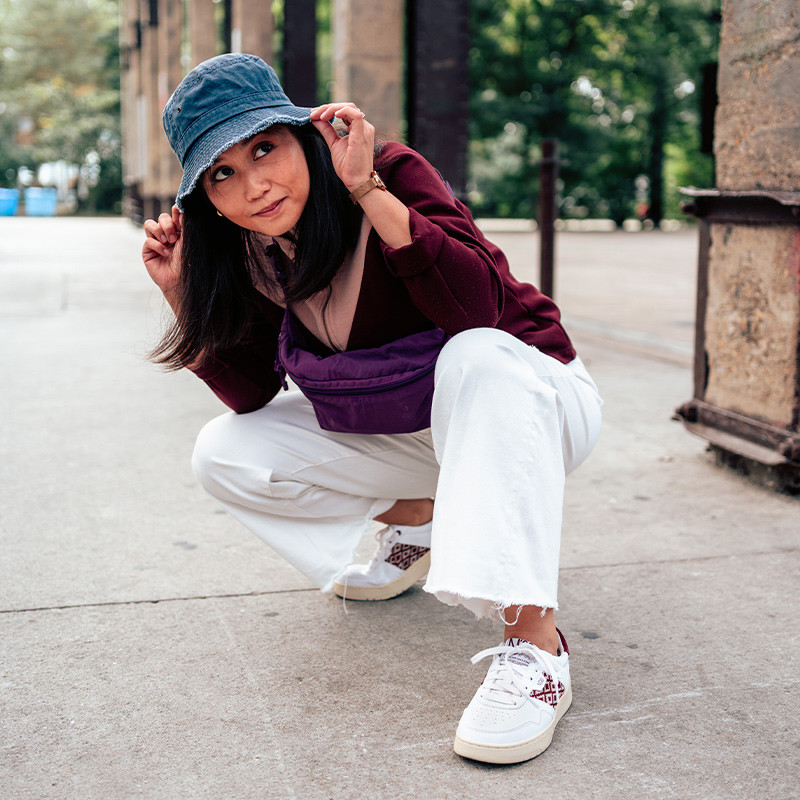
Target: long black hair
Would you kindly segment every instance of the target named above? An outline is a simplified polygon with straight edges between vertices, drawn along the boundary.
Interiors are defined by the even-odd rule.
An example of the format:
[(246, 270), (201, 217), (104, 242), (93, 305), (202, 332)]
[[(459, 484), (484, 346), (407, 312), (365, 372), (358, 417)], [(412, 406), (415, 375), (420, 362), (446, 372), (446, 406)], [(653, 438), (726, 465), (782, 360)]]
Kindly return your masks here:
[[(180, 275), (175, 321), (151, 353), (152, 360), (170, 369), (199, 364), (214, 354), (234, 346), (244, 339), (257, 311), (258, 299), (254, 284), (272, 286), (276, 282), (271, 269), (265, 269), (265, 248), (258, 234), (241, 228), (218, 214), (200, 181), (196, 187), (183, 201)], [(363, 212), (349, 200), (348, 191), (334, 171), (327, 143), (311, 123), (300, 126), (286, 126), (303, 147), (310, 175), (309, 197), (298, 223), (290, 237), (294, 245), (294, 257), (278, 288), (288, 303), (303, 300), (330, 286), (348, 251), (354, 249), (360, 230)]]

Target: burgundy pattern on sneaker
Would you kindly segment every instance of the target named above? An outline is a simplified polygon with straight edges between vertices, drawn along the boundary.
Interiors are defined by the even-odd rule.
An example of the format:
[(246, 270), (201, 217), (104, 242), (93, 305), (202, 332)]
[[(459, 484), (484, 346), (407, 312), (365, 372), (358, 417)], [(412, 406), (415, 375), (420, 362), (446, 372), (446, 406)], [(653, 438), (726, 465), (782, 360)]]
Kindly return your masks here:
[[(548, 704), (555, 708), (558, 704), (560, 698), (566, 690), (563, 683), (559, 680), (557, 689), (551, 674), (545, 674), (545, 682), (543, 686), (530, 692), (530, 696), (534, 699), (539, 700)], [(530, 657), (520, 654), (513, 654), (509, 656), (509, 661), (525, 666), (530, 662)], [(528, 642), (520, 638), (511, 637), (506, 640), (506, 644), (515, 647)], [(558, 634), (562, 644), (563, 651), (568, 653), (566, 642), (559, 630)]]
[(421, 546), (404, 544), (397, 544), (393, 546), (389, 556), (384, 560), (402, 570), (406, 570), (421, 557), (430, 550), (430, 548)]
[(539, 700), (548, 704), (555, 708), (558, 704), (559, 699), (566, 689), (560, 680), (558, 683), (557, 691), (552, 676), (547, 674), (544, 686), (540, 689), (532, 691), (529, 695), (533, 698)]

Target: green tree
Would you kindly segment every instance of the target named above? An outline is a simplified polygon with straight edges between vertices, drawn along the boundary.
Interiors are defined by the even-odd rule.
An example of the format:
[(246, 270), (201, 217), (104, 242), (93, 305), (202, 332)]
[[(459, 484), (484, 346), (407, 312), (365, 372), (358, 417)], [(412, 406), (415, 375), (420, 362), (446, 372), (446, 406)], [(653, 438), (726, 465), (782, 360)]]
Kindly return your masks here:
[(580, 100), (570, 88), (594, 50), (600, 49), (605, 35), (601, 21), (605, 0), (579, 0), (565, 4), (551, 0), (474, 0), (472, 8), (473, 45), (470, 53), (472, 84), (471, 121), (472, 159), (476, 189), (472, 201), (482, 213), (506, 215), (510, 211), (527, 216), (533, 215), (538, 175), (539, 145), (542, 139), (559, 138), (567, 163), (562, 171), (567, 182), (580, 174), (593, 135), (577, 111)]
[[(542, 139), (557, 138), (561, 145), (562, 216), (608, 216), (619, 223), (634, 212), (642, 190), (636, 188), (640, 175), (648, 176), (650, 215), (659, 221), (664, 207), (664, 177), (693, 172), (696, 184), (710, 181), (711, 160), (698, 154), (699, 115), (693, 91), (705, 62), (715, 59), (717, 30), (713, 16), (720, 0), (577, 0), (567, 3), (550, 0), (473, 0), (471, 155), (472, 202), (478, 214), (534, 216), (538, 181), (539, 145)], [(680, 166), (668, 162), (677, 157), (683, 162)]]
[[(699, 87), (704, 64), (715, 59), (718, 48), (719, 0), (622, 0), (621, 9), (626, 45), (620, 64), (630, 85), (630, 98), (639, 116), (645, 120), (643, 131), (643, 171), (650, 183), (650, 207), (647, 215), (657, 224), (668, 210), (675, 212), (677, 186), (667, 184), (667, 172), (692, 171), (695, 183), (710, 183), (712, 169), (711, 160), (699, 155)], [(683, 161), (683, 167), (676, 166), (675, 159)]]
[(90, 189), (82, 199), (84, 206), (92, 210), (112, 210), (121, 197), (119, 70), (117, 3), (112, 0), (0, 0), (0, 130), (12, 135), (0, 142), (0, 167), (23, 166), (36, 170), (42, 163), (63, 160), (80, 168), (83, 185)]

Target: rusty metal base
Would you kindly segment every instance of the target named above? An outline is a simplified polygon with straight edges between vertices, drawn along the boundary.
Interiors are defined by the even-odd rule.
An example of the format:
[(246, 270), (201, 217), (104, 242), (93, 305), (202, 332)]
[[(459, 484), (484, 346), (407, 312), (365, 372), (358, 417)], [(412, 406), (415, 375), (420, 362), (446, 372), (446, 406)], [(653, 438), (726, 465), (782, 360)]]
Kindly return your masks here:
[(695, 399), (677, 409), (675, 418), (680, 420), (689, 432), (707, 441), (718, 465), (731, 468), (764, 486), (793, 494), (800, 494), (800, 435), (790, 430), (774, 426)]

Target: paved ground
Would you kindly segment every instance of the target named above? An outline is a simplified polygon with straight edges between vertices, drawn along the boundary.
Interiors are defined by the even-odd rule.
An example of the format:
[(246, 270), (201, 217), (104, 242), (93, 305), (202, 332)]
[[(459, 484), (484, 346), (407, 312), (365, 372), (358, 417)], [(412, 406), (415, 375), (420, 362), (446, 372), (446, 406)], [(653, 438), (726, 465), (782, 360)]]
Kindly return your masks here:
[[(550, 749), (533, 762), (511, 767), (478, 766), (453, 755), (451, 741), (457, 719), (483, 674), (468, 657), (498, 640), (499, 631), (416, 590), (390, 603), (358, 605), (320, 594), (205, 497), (190, 473), (188, 458), (196, 430), (222, 407), (192, 375), (163, 375), (144, 359), (159, 330), (162, 307), (139, 262), (140, 233), (122, 219), (0, 219), (0, 364), (3, 370), (0, 523), (0, 797), (10, 800), (231, 798), (235, 800), (570, 798), (796, 798), (800, 794), (798, 500), (771, 493), (713, 465), (704, 445), (670, 419), (674, 408), (689, 398), (696, 239), (693, 232), (634, 234), (565, 234), (560, 237), (557, 293), (578, 345), (606, 397), (605, 429), (595, 456), (570, 479), (566, 504), (559, 623), (571, 642), (575, 700)], [(536, 240), (534, 235), (498, 234), (521, 275), (536, 277)]]

